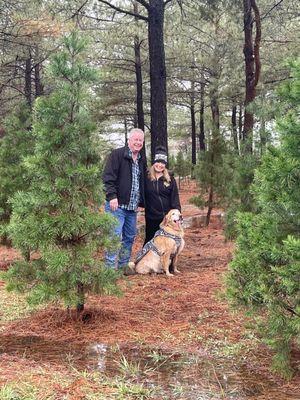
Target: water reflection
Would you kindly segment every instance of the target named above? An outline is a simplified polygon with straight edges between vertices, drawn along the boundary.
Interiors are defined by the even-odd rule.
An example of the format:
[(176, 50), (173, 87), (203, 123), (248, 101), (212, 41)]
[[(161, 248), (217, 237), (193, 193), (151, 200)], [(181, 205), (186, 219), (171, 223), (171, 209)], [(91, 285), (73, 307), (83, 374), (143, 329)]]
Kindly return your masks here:
[(88, 359), (85, 360), (88, 366), (92, 366), (111, 377), (121, 376), (132, 382), (138, 382), (151, 389), (155, 388), (161, 390), (161, 396), (171, 396), (168, 398), (183, 398), (192, 400), (223, 399), (236, 399), (240, 400), (249, 399), (259, 395), (269, 388), (270, 384), (252, 375), (251, 371), (235, 366), (234, 362), (213, 359), (208, 356), (191, 354), (165, 352), (159, 349), (132, 347), (123, 346), (116, 349), (110, 349), (106, 344), (94, 344), (88, 348)]
[(106, 355), (108, 348), (109, 347), (105, 344), (101, 343), (91, 344), (87, 349), (87, 353), (91, 356), (89, 357), (96, 359), (97, 365), (97, 370), (104, 372), (106, 368)]
[(200, 351), (192, 353), (175, 351), (171, 352), (164, 349), (134, 345), (129, 343), (117, 346), (110, 346), (105, 343), (93, 343), (87, 346), (63, 341), (53, 341), (34, 336), (2, 336), (0, 342), (0, 354), (20, 355), (24, 358), (41, 362), (71, 365), (79, 370), (97, 371), (109, 378), (120, 379), (130, 383), (139, 383), (157, 394), (157, 399), (186, 399), (193, 400), (224, 399), (246, 400), (261, 399), (300, 400), (300, 394), (286, 394), (279, 380), (275, 378), (271, 379), (269, 374), (258, 373), (246, 360), (233, 357), (223, 357), (213, 356), (205, 351)]

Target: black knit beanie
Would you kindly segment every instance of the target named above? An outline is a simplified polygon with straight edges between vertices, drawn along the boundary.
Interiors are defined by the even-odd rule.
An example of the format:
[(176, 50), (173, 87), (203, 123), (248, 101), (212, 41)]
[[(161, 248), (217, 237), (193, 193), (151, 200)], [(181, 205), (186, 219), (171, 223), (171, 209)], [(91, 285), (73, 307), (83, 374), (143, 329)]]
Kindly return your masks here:
[(162, 163), (167, 164), (167, 160), (168, 161), (166, 148), (162, 146), (157, 146), (155, 150), (154, 163), (156, 162), (160, 162)]

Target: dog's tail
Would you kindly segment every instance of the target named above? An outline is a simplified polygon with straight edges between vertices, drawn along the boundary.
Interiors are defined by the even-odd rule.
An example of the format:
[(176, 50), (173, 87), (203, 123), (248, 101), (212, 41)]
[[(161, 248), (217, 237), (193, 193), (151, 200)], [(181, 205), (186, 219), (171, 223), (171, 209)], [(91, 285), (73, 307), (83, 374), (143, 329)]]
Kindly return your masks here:
[(124, 275), (135, 275), (136, 273), (135, 267), (135, 263), (133, 262), (129, 262), (128, 265), (124, 271)]

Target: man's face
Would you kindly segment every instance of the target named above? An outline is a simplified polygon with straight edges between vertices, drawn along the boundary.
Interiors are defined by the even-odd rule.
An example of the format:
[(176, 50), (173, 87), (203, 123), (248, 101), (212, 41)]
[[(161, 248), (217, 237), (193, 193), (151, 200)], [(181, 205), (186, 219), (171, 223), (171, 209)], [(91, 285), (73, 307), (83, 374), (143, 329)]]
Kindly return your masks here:
[(130, 150), (134, 153), (138, 153), (142, 149), (144, 141), (144, 136), (142, 133), (138, 132), (133, 132), (131, 136), (128, 140), (128, 146)]

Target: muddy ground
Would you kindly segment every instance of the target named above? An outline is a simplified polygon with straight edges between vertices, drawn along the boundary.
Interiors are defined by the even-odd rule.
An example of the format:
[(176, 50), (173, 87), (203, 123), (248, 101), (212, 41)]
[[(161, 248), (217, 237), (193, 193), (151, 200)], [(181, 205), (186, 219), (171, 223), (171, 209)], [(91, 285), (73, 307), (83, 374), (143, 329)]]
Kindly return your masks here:
[[(0, 323), (0, 386), (17, 380), (25, 370), (32, 371), (38, 384), (39, 380), (36, 370), (39, 366), (68, 374), (71, 357), (73, 366), (81, 370), (97, 368), (112, 375), (116, 373), (113, 367), (111, 351), (116, 349), (131, 360), (149, 361), (149, 354), (159, 356), (174, 367), (165, 370), (158, 368), (160, 382), (152, 377), (152, 384), (160, 385), (162, 392), (149, 398), (184, 399), (270, 399), (275, 400), (300, 399), (300, 382), (299, 361), (297, 355), (293, 354), (293, 362), (296, 372), (292, 380), (286, 381), (271, 371), (272, 352), (258, 340), (251, 321), (240, 312), (230, 310), (223, 293), (223, 281), (233, 250), (233, 243), (225, 242), (219, 212), (214, 212), (209, 227), (187, 227), (185, 235), (186, 245), (179, 262), (180, 274), (168, 279), (165, 275), (127, 277), (119, 283), (125, 293), (121, 298), (89, 296), (86, 306), (85, 317), (82, 321), (70, 318), (64, 309), (51, 306), (11, 322)], [(184, 217), (204, 213), (198, 209), (188, 204), (188, 198), (195, 193), (195, 186), (185, 183), (180, 191)], [(85, 399), (78, 381), (65, 394), (57, 390), (57, 399)], [(17, 254), (14, 250), (0, 247), (0, 263), (7, 265)], [(182, 388), (181, 395), (169, 388), (175, 375)], [(134, 247), (134, 253), (141, 247), (142, 238), (138, 237)], [(102, 369), (100, 360), (104, 360), (104, 352), (107, 359), (106, 367)]]

